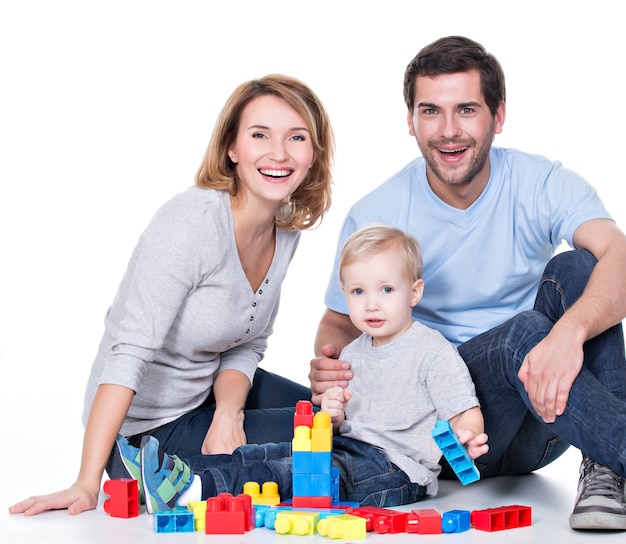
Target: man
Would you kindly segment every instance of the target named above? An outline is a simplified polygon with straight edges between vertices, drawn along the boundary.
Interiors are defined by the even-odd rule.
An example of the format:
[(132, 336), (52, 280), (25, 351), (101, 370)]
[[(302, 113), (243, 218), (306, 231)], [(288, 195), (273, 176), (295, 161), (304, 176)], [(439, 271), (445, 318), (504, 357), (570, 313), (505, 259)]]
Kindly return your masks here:
[[(439, 330), (457, 346), (473, 377), (484, 414), (490, 450), (476, 461), (483, 477), (531, 472), (555, 460), (572, 444), (583, 452), (578, 493), (569, 525), (575, 529), (626, 529), (624, 481), (626, 474), (626, 369), (622, 321), (626, 315), (626, 238), (613, 221), (591, 185), (578, 175), (556, 162), (515, 150), (491, 147), (495, 136), (501, 132), (506, 116), (504, 76), (498, 61), (479, 44), (464, 37), (446, 37), (424, 47), (406, 69), (404, 87), (409, 132), (415, 138), (422, 155), (353, 206), (345, 220), (339, 240), (339, 250), (348, 236), (366, 224), (386, 223), (407, 231), (420, 239), (424, 253), (426, 289), (421, 303), (414, 308), (414, 319)], [(359, 333), (350, 322), (336, 275), (333, 271), (325, 299), (327, 308), (319, 325), (310, 375), (314, 403), (329, 386), (345, 387), (352, 375), (348, 364), (338, 359), (341, 349)], [(563, 240), (575, 249), (553, 256)]]

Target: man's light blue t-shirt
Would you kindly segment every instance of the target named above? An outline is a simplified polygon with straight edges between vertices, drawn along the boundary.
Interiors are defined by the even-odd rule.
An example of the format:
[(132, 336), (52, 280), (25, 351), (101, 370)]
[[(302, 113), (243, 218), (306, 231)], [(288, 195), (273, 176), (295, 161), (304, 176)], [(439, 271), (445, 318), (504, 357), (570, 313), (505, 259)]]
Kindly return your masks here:
[(458, 345), (499, 324), (521, 311), (532, 308), (541, 276), (546, 264), (563, 241), (573, 247), (573, 234), (583, 222), (598, 218), (611, 218), (593, 187), (581, 176), (546, 158), (514, 150), (494, 147), (490, 152), (491, 172), (489, 182), (480, 197), (466, 211), (451, 207), (435, 196), (427, 182), (424, 158), (420, 157), (356, 203), (349, 212), (342, 227), (334, 267), (325, 298), (326, 307), (347, 315), (347, 305), (339, 284), (337, 269), (339, 252), (348, 237), (358, 229), (371, 224), (389, 224), (412, 234), (421, 242), (424, 265), (425, 294), (413, 311), (414, 319), (438, 330), (449, 340)]

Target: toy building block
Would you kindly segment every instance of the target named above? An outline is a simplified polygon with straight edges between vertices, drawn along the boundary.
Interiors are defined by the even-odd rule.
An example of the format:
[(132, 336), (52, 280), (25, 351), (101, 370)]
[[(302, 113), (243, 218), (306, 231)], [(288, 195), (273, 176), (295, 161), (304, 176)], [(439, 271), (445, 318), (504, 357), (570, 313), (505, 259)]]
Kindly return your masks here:
[(280, 505), (282, 506), (269, 507), (257, 512), (257, 527), (263, 526), (270, 530), (274, 530), (275, 521), (279, 512), (298, 512), (315, 513), (319, 514), (319, 519), (321, 520), (329, 516), (334, 516), (347, 513), (345, 509), (329, 508), (321, 508), (317, 509), (309, 508), (298, 508), (296, 509), (292, 506)]
[(470, 511), (466, 510), (451, 510), (443, 513), (441, 525), (443, 533), (457, 533), (466, 531), (470, 529)]
[(205, 534), (241, 534), (252, 529), (256, 526), (255, 513), (255, 509), (251, 504), (251, 498), (247, 495), (239, 495), (235, 497), (228, 493), (223, 493), (215, 497), (207, 499)]
[(366, 520), (361, 517), (349, 514), (338, 514), (340, 515), (328, 516), (320, 520), (317, 526), (317, 530), (320, 535), (334, 539), (366, 539)]
[[(319, 507), (298, 506), (297, 509), (305, 509), (309, 508), (314, 509), (317, 511), (339, 510), (343, 511), (340, 513), (351, 513), (352, 510), (360, 506), (358, 502), (346, 501), (332, 501), (330, 507), (323, 506)], [(292, 499), (287, 499), (274, 507), (279, 508), (285, 507), (294, 509), (295, 507)]]
[(294, 437), (292, 440), (292, 452), (304, 452), (311, 451), (311, 428), (304, 425), (299, 425), (294, 430)]
[(252, 501), (250, 496), (246, 494), (240, 494), (233, 498), (242, 504), (245, 514), (245, 522), (244, 529), (246, 532), (256, 528), (256, 506), (252, 504)]
[(432, 430), (432, 437), (437, 445), (463, 485), (466, 485), (480, 479), (480, 474), (473, 461), (460, 441), (447, 420), (438, 420)]
[(312, 416), (312, 404), (308, 401), (302, 401), (296, 404), (296, 413), (294, 417), (294, 436), (292, 442), (292, 505), (297, 508), (331, 508), (333, 493), (338, 499), (338, 473), (335, 477), (336, 482), (333, 488), (332, 459), (332, 428), (330, 416), (327, 412), (320, 411)]
[(194, 518), (194, 527), (195, 531), (205, 532), (206, 526), (206, 517), (207, 501), (190, 501), (187, 505), (188, 510), (193, 514)]
[(380, 534), (390, 533), (391, 534), (406, 532), (408, 513), (389, 509), (374, 507), (364, 506), (353, 509), (351, 513), (352, 514), (366, 519), (366, 527), (367, 531), (373, 531)]
[(154, 512), (153, 523), (154, 532), (159, 533), (171, 533), (194, 532), (194, 514), (188, 510), (174, 509), (174, 510)]
[(313, 473), (309, 474), (302, 474), (294, 473), (292, 476), (292, 488), (293, 497), (304, 496), (327, 497), (330, 502), (331, 499), (331, 483), (330, 474), (317, 474)]
[(261, 487), (257, 482), (246, 482), (243, 487), (243, 494), (249, 495), (251, 498), (252, 505), (263, 505), (274, 506), (280, 503), (280, 498), (278, 490), (278, 483), (269, 481), (263, 483)]
[(420, 509), (416, 510), (413, 510), (407, 515), (406, 532), (421, 534), (438, 534), (442, 533), (442, 517), (440, 513), (433, 509)]
[(125, 478), (106, 480), (103, 486), (103, 490), (110, 498), (106, 499), (103, 504), (104, 509), (111, 517), (130, 518), (139, 516), (139, 501), (138, 484), (137, 480)]
[(313, 421), (313, 426), (311, 432), (312, 451), (317, 452), (328, 452), (332, 451), (332, 432), (331, 417), (329, 413), (320, 411), (315, 414)]
[(274, 530), (279, 534), (295, 534), (300, 536), (311, 535), (316, 533), (319, 520), (319, 513), (315, 512), (307, 512), (295, 511), (291, 512), (285, 511), (280, 511), (276, 516), (274, 524)]
[[(340, 502), (339, 500), (340, 472), (338, 468), (331, 466), (331, 501), (334, 505)], [(331, 459), (331, 465), (332, 463), (332, 457)], [(358, 502), (357, 504), (354, 506), (358, 506)]]
[(305, 400), (296, 402), (296, 410), (294, 416), (294, 429), (298, 426), (306, 426), (312, 429), (313, 425), (313, 406), (311, 402)]
[(527, 506), (512, 505), (480, 510), (475, 510), (470, 513), (470, 521), (474, 529), (492, 532), (501, 530), (524, 527), (532, 525), (532, 514), (531, 507)]
[(295, 496), (295, 494), (292, 498), (292, 503), (295, 508), (310, 508), (314, 509), (319, 508), (331, 508), (332, 506), (331, 496)]

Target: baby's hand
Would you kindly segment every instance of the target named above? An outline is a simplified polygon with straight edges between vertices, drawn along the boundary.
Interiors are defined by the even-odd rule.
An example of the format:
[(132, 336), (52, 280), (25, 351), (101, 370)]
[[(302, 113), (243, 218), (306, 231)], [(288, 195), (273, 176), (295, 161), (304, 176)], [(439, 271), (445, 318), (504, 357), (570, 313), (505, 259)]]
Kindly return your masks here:
[(342, 388), (338, 386), (335, 386), (328, 389), (323, 393), (321, 405), (322, 411), (328, 412), (331, 416), (331, 420), (335, 426), (336, 425), (344, 420), (344, 415), (345, 407), (352, 395), (351, 391)]
[(460, 442), (464, 445), (469, 456), (473, 459), (475, 459), (488, 452), (489, 448), (487, 443), (488, 437), (484, 432), (475, 436), (474, 432), (468, 429), (462, 429), (457, 433)]

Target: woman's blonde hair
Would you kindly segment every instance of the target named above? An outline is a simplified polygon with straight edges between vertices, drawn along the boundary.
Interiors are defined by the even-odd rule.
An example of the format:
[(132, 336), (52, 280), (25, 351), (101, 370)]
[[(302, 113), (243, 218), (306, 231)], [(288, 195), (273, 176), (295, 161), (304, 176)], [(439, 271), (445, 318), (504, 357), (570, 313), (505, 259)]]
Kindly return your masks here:
[(341, 283), (343, 284), (342, 272), (345, 267), (359, 260), (379, 253), (395, 247), (405, 264), (408, 276), (413, 281), (421, 279), (423, 271), (423, 264), (420, 245), (417, 239), (399, 229), (385, 225), (371, 225), (358, 230), (347, 239), (341, 251), (339, 263), (339, 274)]
[(332, 171), (334, 151), (334, 136), (326, 110), (319, 99), (308, 86), (294, 78), (278, 74), (273, 74), (241, 84), (230, 96), (219, 115), (209, 144), (195, 178), (196, 186), (228, 191), (234, 196), (239, 191), (241, 183), (236, 174), (236, 167), (227, 153), (236, 139), (243, 110), (255, 98), (266, 95), (274, 95), (286, 101), (304, 120), (310, 135), (315, 158), (313, 164), (300, 186), (280, 207), (275, 217), (276, 226), (284, 230), (303, 230), (313, 227), (329, 209), (331, 202)]

